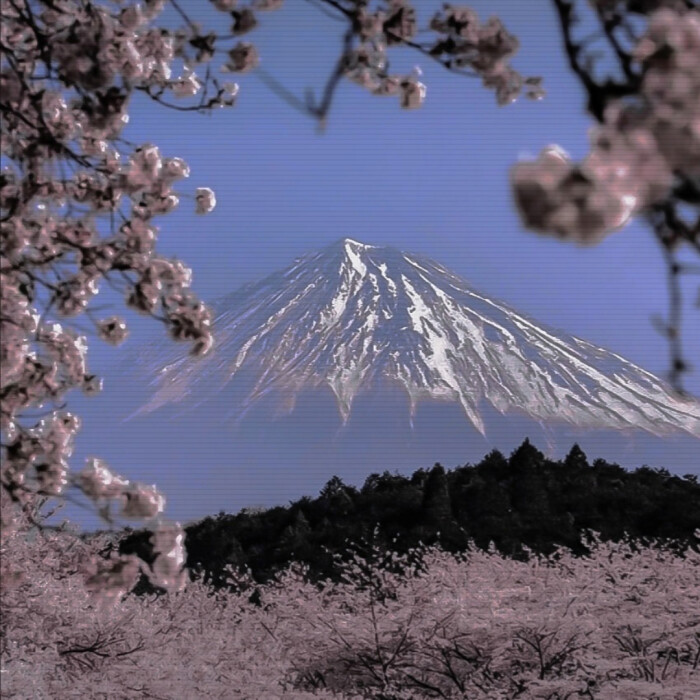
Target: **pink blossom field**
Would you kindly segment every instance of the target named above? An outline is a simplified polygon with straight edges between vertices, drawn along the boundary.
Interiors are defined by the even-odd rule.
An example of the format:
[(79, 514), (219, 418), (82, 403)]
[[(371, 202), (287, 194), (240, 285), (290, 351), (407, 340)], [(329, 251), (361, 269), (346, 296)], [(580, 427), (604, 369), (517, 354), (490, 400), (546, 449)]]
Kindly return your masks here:
[(213, 592), (196, 579), (179, 592), (153, 597), (122, 596), (94, 598), (85, 586), (84, 569), (92, 548), (68, 533), (35, 533), (33, 543), (16, 534), (4, 542), (2, 608), (2, 698), (95, 698), (369, 698), (400, 699), (423, 698), (564, 698), (689, 700), (700, 696), (700, 554), (689, 549), (682, 558), (663, 549), (591, 540), (591, 557), (575, 558), (566, 550), (520, 562), (474, 548), (457, 557), (436, 548), (423, 549), (420, 568), (404, 560), (406, 575), (401, 577), (357, 557), (345, 569), (344, 582), (317, 587), (306, 581), (303, 568), (293, 565), (261, 589), (261, 606), (251, 605), (246, 592), (252, 583), (245, 573), (231, 571), (231, 593)]

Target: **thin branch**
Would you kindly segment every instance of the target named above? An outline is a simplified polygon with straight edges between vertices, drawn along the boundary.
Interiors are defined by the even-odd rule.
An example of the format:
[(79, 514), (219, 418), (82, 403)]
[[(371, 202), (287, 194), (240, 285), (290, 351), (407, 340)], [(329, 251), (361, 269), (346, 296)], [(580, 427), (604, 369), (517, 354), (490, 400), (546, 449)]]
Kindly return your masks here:
[(678, 222), (674, 218), (674, 212), (670, 205), (656, 207), (648, 217), (649, 222), (656, 234), (666, 263), (667, 273), (667, 282), (669, 294), (668, 320), (656, 324), (660, 331), (668, 340), (671, 365), (669, 373), (669, 380), (674, 389), (681, 395), (686, 395), (682, 385), (682, 376), (690, 369), (683, 355), (681, 334), (683, 298), (680, 278), (681, 272), (681, 265), (677, 262), (674, 252), (678, 239)]
[(354, 19), (355, 13), (351, 10), (349, 10), (336, 0), (315, 0), (319, 3), (324, 3), (332, 7), (349, 19)]
[(319, 123), (321, 132), (325, 129), (327, 115), (330, 108), (335, 91), (341, 79), (345, 73), (348, 55), (352, 49), (352, 44), (354, 33), (353, 28), (351, 25), (345, 33), (343, 44), (343, 50), (332, 73), (329, 77), (325, 87), (320, 105), (316, 108), (312, 108)]
[(171, 4), (182, 18), (187, 24), (193, 32), (197, 33), (198, 31), (196, 26), (189, 17), (180, 6), (177, 0), (170, 0)]
[(481, 77), (477, 72), (459, 68), (455, 68), (451, 59), (441, 59), (439, 54), (434, 54), (431, 47), (425, 46), (402, 37), (389, 30), (385, 30), (385, 33), (401, 44), (416, 51), (441, 65), (449, 71), (455, 74), (462, 75), (466, 77), (475, 78)]
[(582, 45), (573, 39), (572, 28), (578, 21), (574, 9), (574, 3), (570, 0), (553, 0), (559, 21), (564, 42), (564, 46), (571, 70), (575, 73), (588, 93), (588, 110), (598, 121), (602, 123), (605, 108), (611, 99), (633, 94), (637, 88), (632, 85), (617, 83), (609, 79), (603, 84), (597, 83), (591, 75), (587, 67), (587, 62), (581, 62)]
[(624, 75), (630, 83), (638, 86), (641, 77), (631, 68), (633, 64), (631, 55), (622, 47), (615, 33), (616, 28), (622, 25), (619, 17), (615, 18), (606, 18), (601, 8), (596, 5), (596, 13), (603, 27), (603, 30), (614, 51)]
[(304, 101), (300, 99), (285, 87), (276, 79), (261, 67), (257, 67), (254, 73), (269, 89), (295, 109), (308, 116), (310, 112), (308, 106)]
[(183, 106), (171, 103), (164, 100), (160, 97), (160, 93), (154, 93), (147, 87), (137, 86), (136, 89), (146, 93), (150, 98), (159, 104), (173, 110), (183, 112), (206, 112), (217, 103), (219, 97), (213, 97), (204, 105), (201, 104), (189, 106)]
[(326, 0), (306, 0), (306, 2), (310, 4), (316, 8), (320, 12), (326, 16), (336, 21), (344, 22), (343, 18), (333, 14), (326, 9), (323, 4)]

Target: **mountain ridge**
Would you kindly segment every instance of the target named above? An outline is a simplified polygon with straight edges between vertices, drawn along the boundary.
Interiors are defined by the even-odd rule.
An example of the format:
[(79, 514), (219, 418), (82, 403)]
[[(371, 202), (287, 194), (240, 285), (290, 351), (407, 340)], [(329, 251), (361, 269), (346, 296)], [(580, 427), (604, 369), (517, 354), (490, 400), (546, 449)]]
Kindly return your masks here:
[(700, 438), (700, 404), (693, 399), (680, 399), (660, 379), (616, 354), (576, 337), (553, 330), (472, 289), (467, 281), (427, 257), (387, 247), (369, 245), (346, 237), (321, 250), (298, 257), (291, 265), (213, 302), (215, 346), (206, 357), (193, 361), (180, 346), (154, 353), (151, 347), (138, 358), (143, 371), (151, 377), (152, 397), (134, 415), (149, 413), (169, 403), (180, 402), (186, 407), (206, 401), (205, 384), (218, 391), (235, 379), (246, 377), (251, 386), (243, 410), (268, 394), (279, 393), (279, 403), (292, 412), (298, 394), (305, 389), (327, 385), (333, 392), (343, 424), (349, 419), (356, 396), (383, 380), (401, 386), (407, 394), (412, 417), (420, 400), (458, 401), (471, 424), (484, 436), (488, 427), (483, 420), (484, 404), (503, 414), (518, 410), (540, 422), (567, 423), (583, 428), (640, 429), (658, 436), (680, 431)]

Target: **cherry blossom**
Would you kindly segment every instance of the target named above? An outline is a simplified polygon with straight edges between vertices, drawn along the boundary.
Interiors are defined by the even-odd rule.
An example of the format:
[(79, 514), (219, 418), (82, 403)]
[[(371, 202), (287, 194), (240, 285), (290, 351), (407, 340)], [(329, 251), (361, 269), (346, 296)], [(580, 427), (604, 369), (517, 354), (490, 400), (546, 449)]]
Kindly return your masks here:
[(107, 498), (119, 498), (123, 493), (129, 482), (111, 471), (105, 462), (101, 459), (92, 457), (87, 459), (85, 468), (79, 473), (78, 478), (81, 488), (87, 497), (97, 500)]
[(125, 518), (136, 519), (150, 519), (163, 512), (165, 504), (165, 499), (163, 495), (158, 492), (155, 485), (132, 484), (123, 489), (120, 495), (121, 504), (121, 516)]
[(128, 335), (128, 330), (125, 322), (118, 317), (111, 317), (98, 322), (98, 331), (100, 338), (113, 345), (119, 345), (125, 340)]
[(254, 45), (248, 42), (240, 42), (229, 51), (229, 60), (224, 64), (223, 68), (229, 72), (247, 72), (256, 66), (259, 60), (258, 52)]
[(196, 211), (199, 214), (204, 214), (209, 213), (216, 207), (216, 198), (214, 192), (209, 188), (198, 188), (196, 192), (196, 202), (197, 206)]

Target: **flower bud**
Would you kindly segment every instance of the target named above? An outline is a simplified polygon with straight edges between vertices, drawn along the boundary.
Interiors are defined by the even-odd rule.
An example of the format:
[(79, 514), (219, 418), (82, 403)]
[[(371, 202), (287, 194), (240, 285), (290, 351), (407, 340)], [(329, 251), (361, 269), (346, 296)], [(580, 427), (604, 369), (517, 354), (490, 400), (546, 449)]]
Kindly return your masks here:
[(215, 193), (209, 188), (198, 188), (196, 191), (196, 214), (205, 214), (210, 212), (216, 207), (216, 202)]
[(423, 103), (425, 99), (427, 90), (426, 85), (412, 78), (403, 81), (400, 85), (401, 94), (400, 95), (400, 103), (402, 108), (407, 109), (415, 109), (420, 107)]

